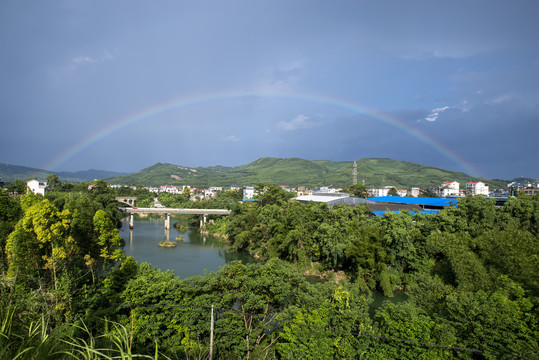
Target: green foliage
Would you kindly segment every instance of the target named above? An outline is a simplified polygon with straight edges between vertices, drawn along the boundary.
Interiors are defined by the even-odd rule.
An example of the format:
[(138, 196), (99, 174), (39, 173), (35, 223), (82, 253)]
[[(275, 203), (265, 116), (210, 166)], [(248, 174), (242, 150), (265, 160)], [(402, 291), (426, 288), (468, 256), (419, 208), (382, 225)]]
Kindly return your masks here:
[(165, 192), (163, 192), (159, 194), (158, 199), (159, 201), (164, 207), (169, 208), (186, 208), (190, 207), (190, 205), (189, 198), (181, 194), (173, 194)]
[[(378, 320), (379, 332), (382, 337), (373, 344), (373, 348), (366, 357), (370, 359), (446, 359), (453, 358), (454, 354), (452, 350), (442, 347), (438, 347), (419, 344), (416, 342), (448, 346), (457, 346), (453, 327), (445, 324), (439, 324), (429, 316), (421, 313), (420, 309), (410, 302), (405, 302), (396, 304), (385, 300), (383, 305), (376, 310), (375, 318)], [(405, 341), (388, 341), (384, 339), (387, 337), (399, 339), (403, 339)]]
[(13, 181), (13, 182), (6, 185), (6, 190), (10, 193), (14, 193), (20, 195), (24, 195), (27, 191), (27, 183), (19, 179), (17, 179)]
[(61, 182), (59, 178), (56, 174), (50, 174), (45, 177), (45, 178), (47, 181), (47, 188), (52, 191), (57, 190), (59, 190), (61, 187)]
[(97, 244), (100, 248), (100, 255), (103, 260), (104, 267), (107, 269), (114, 265), (114, 263), (122, 259), (124, 255), (121, 249), (124, 243), (123, 239), (120, 237), (118, 229), (113, 224), (108, 213), (102, 210), (98, 210), (95, 214), (93, 221), (95, 229), (98, 235)]
[(367, 198), (369, 195), (367, 187), (364, 185), (358, 184), (354, 184), (347, 188), (346, 188), (341, 191), (344, 192), (348, 193), (352, 196), (364, 198)]
[(7, 260), (6, 245), (8, 236), (14, 229), (16, 224), (22, 215), (22, 210), (19, 198), (15, 197), (10, 197), (6, 191), (0, 188), (0, 274), (4, 274), (7, 270)]
[(283, 202), (285, 202), (291, 198), (293, 194), (288, 193), (278, 186), (269, 184), (262, 184), (260, 183), (255, 186), (255, 193), (258, 194), (257, 198), (260, 199), (263, 206), (268, 205), (277, 204)]
[(435, 191), (433, 191), (430, 187), (428, 188), (421, 189), (419, 196), (420, 197), (436, 198), (439, 197)]
[[(9, 358), (135, 358), (139, 353), (146, 357), (203, 358), (209, 354), (209, 316), (212, 305), (215, 311), (214, 352), (215, 358), (359, 358), (375, 359), (398, 358), (537, 358), (539, 333), (537, 324), (538, 212), (539, 196), (514, 198), (500, 208), (482, 197), (469, 197), (435, 215), (388, 214), (384, 217), (371, 217), (366, 208), (295, 202), (277, 186), (261, 185), (261, 202), (230, 205), (241, 193), (223, 191), (218, 198), (189, 206), (230, 206), (233, 215), (217, 219), (210, 227), (221, 234), (226, 234), (231, 247), (248, 251), (263, 260), (257, 264), (233, 263), (216, 272), (185, 279), (122, 256), (115, 196), (99, 182), (90, 191), (82, 186), (76, 194), (57, 191), (44, 198), (30, 194), (17, 199), (0, 192), (0, 226), (7, 234), (4, 259), (8, 276), (0, 276), (0, 355)], [(404, 289), (408, 297), (406, 301), (385, 303), (369, 314), (370, 297), (359, 291), (376, 290), (390, 296)], [(319, 277), (314, 281), (303, 274), (314, 270)]]
[[(259, 183), (269, 183), (294, 187), (302, 185), (310, 187), (316, 187), (331, 184), (336, 187), (350, 187), (353, 162), (313, 161), (296, 158), (261, 158), (251, 163), (236, 167), (225, 167), (221, 166), (189, 168), (171, 164), (158, 163), (137, 173), (110, 178), (108, 182), (116, 184), (142, 184), (146, 186), (154, 186), (170, 184), (174, 185), (187, 184), (197, 187), (222, 186), (247, 186)], [(507, 182), (499, 180), (487, 180), (470, 176), (462, 173), (406, 162), (387, 159), (366, 158), (358, 161), (358, 178), (365, 181), (368, 187), (381, 187), (389, 185), (406, 188), (417, 186), (424, 188), (431, 186), (436, 186), (448, 179), (454, 179), (463, 185), (469, 181), (483, 181), (496, 188), (506, 187)]]

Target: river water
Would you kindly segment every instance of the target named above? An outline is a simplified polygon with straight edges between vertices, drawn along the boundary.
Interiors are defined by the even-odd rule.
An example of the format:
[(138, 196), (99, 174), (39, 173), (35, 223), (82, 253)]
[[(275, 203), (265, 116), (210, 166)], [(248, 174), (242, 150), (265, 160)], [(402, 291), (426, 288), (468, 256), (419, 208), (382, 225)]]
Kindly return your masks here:
[[(247, 253), (235, 252), (226, 249), (213, 236), (203, 236), (193, 229), (186, 232), (179, 232), (174, 226), (167, 232), (164, 228), (164, 218), (140, 218), (134, 221), (134, 230), (129, 229), (128, 217), (122, 223), (120, 233), (125, 242), (124, 252), (140, 263), (147, 262), (159, 268), (163, 271), (173, 270), (176, 276), (182, 278), (204, 274), (204, 270), (211, 271), (216, 271), (225, 264), (239, 259), (244, 263), (253, 263), (257, 261)], [(375, 309), (386, 300), (398, 303), (406, 300), (407, 296), (403, 292), (395, 291), (395, 298), (387, 298), (379, 291), (372, 292), (373, 302), (370, 306), (369, 311), (373, 317)], [(163, 248), (158, 246), (159, 241), (168, 239), (174, 241), (177, 236), (183, 236), (185, 241), (177, 242), (176, 248)]]
[[(211, 236), (203, 236), (193, 229), (185, 232), (180, 232), (174, 227), (167, 231), (164, 228), (164, 218), (142, 219), (134, 220), (134, 230), (129, 229), (128, 219), (123, 219), (120, 233), (125, 242), (124, 252), (140, 263), (147, 262), (159, 268), (163, 271), (173, 270), (176, 276), (183, 278), (198, 275), (203, 275), (205, 270), (212, 272), (218, 270), (222, 266), (235, 260), (240, 260), (244, 263), (257, 262), (254, 258), (245, 253), (231, 251), (224, 248), (217, 239)], [(174, 241), (177, 236), (183, 236), (185, 241), (177, 242), (176, 248), (163, 248), (158, 246), (159, 241), (167, 239)]]

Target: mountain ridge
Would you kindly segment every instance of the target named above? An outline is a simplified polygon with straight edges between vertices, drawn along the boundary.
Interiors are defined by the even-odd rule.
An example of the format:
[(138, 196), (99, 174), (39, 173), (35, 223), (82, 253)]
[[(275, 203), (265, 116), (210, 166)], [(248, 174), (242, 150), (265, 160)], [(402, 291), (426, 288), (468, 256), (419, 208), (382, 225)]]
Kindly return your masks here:
[[(292, 187), (296, 187), (301, 185), (314, 188), (322, 186), (347, 187), (352, 184), (353, 161), (309, 160), (298, 158), (286, 158), (264, 157), (247, 164), (233, 167), (218, 165), (203, 167), (191, 167), (167, 163), (157, 163), (134, 173), (123, 173), (93, 169), (74, 172), (57, 172), (21, 166), (0, 163), (0, 180), (7, 182), (17, 179), (42, 178), (50, 174), (56, 174), (63, 182), (82, 182), (98, 179), (104, 179), (110, 184), (130, 185), (137, 184), (148, 186), (173, 185), (186, 185), (198, 187), (221, 186), (244, 186), (259, 183), (270, 183)], [(468, 181), (483, 181), (493, 188), (505, 188), (510, 181), (498, 179), (486, 179), (436, 167), (385, 158), (363, 158), (356, 161), (358, 166), (358, 183), (371, 188), (387, 186), (394, 186), (398, 188), (423, 187), (435, 187), (446, 181), (458, 181), (463, 188)]]
[[(253, 185), (257, 183), (270, 183), (292, 187), (303, 185), (310, 187), (328, 186), (347, 187), (352, 184), (353, 161), (338, 162), (329, 160), (307, 160), (299, 158), (284, 158), (262, 157), (248, 164), (234, 167), (228, 167), (219, 165), (208, 167), (188, 167), (166, 163), (158, 163), (135, 173), (106, 179), (107, 183), (124, 185), (139, 184), (146, 186), (175, 185), (188, 185), (198, 187), (221, 186), (238, 186)], [(365, 158), (357, 160), (358, 170), (358, 183), (364, 183), (368, 187), (380, 187), (390, 185), (401, 188), (437, 186), (446, 181), (458, 181), (463, 186), (470, 181), (482, 181), (488, 184), (493, 188), (505, 188), (509, 181), (496, 179), (490, 180), (440, 168), (384, 158)]]
[(102, 179), (116, 176), (125, 175), (128, 173), (91, 169), (82, 171), (70, 172), (58, 172), (30, 167), (0, 163), (0, 180), (7, 182), (11, 182), (18, 179), (25, 180), (31, 178), (43, 178), (51, 174), (55, 174), (59, 177), (61, 181), (73, 182), (78, 183), (96, 179)]

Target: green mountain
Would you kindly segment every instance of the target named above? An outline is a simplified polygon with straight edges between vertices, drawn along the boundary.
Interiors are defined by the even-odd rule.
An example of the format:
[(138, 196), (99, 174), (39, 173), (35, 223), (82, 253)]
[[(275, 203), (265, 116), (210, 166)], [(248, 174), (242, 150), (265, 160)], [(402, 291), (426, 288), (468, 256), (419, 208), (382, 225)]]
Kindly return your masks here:
[[(261, 158), (251, 163), (236, 167), (227, 167), (221, 166), (189, 168), (177, 165), (159, 163), (135, 173), (106, 179), (107, 183), (128, 185), (135, 184), (141, 184), (146, 186), (173, 185), (188, 185), (196, 187), (247, 185), (253, 185), (257, 183), (269, 183), (294, 187), (302, 185), (313, 188), (324, 186), (347, 187), (352, 184), (353, 162), (339, 162), (324, 160), (313, 161), (297, 158)], [(431, 186), (437, 186), (446, 181), (458, 181), (463, 188), (468, 181), (482, 181), (486, 183), (492, 188), (506, 188), (508, 182), (503, 180), (489, 180), (471, 176), (461, 172), (457, 172), (408, 162), (381, 158), (365, 158), (357, 161), (358, 169), (358, 183), (363, 183), (368, 187), (380, 187), (391, 185), (404, 189), (415, 186), (425, 188)]]
[(59, 177), (61, 181), (76, 183), (97, 179), (102, 179), (125, 174), (126, 173), (115, 172), (100, 170), (95, 170), (93, 169), (84, 171), (72, 172), (55, 172), (34, 168), (0, 163), (0, 180), (4, 182), (11, 182), (18, 179), (23, 180), (34, 178), (42, 179), (43, 178), (50, 174), (55, 174)]

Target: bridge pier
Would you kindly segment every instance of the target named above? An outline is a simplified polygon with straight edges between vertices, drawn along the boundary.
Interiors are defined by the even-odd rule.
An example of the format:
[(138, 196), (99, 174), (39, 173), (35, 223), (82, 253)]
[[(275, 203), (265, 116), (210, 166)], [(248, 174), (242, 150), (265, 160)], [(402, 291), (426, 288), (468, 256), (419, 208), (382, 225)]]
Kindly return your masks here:
[(205, 225), (206, 221), (206, 214), (202, 214), (201, 216), (200, 214), (200, 228), (201, 228)]
[(165, 230), (170, 230), (170, 213), (166, 213), (165, 216)]
[(231, 213), (230, 210), (222, 209), (184, 209), (162, 208), (120, 208), (120, 211), (124, 212), (129, 214), (129, 228), (132, 229), (134, 228), (134, 214), (165, 214), (165, 229), (170, 230), (170, 218), (172, 214), (181, 214), (200, 215), (200, 226), (204, 227), (206, 223), (208, 215), (228, 215)]

